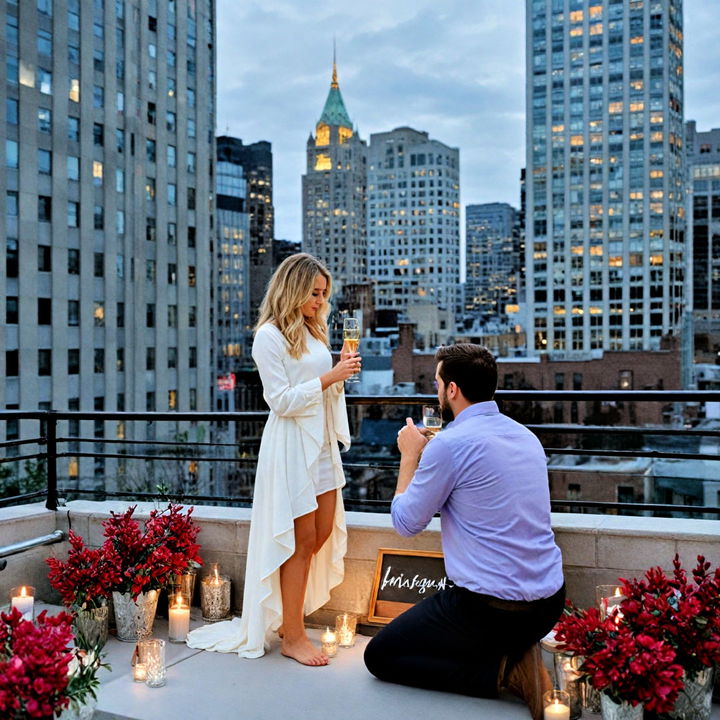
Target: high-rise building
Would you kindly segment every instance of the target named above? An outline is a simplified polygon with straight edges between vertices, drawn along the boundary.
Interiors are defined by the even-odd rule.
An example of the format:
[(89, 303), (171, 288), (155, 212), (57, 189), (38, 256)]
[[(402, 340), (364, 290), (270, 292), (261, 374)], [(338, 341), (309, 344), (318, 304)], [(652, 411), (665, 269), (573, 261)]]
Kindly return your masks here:
[[(215, 10), (213, 0), (125, 0), (121, 2), (78, 0), (2, 3), (0, 18), (5, 30), (4, 120), (5, 170), (0, 177), (7, 208), (0, 221), (0, 251), (5, 255), (0, 280), (3, 320), (0, 334), (0, 407), (28, 409), (149, 411), (210, 410), (211, 364), (211, 211), (215, 102)], [(145, 440), (178, 432), (182, 426), (83, 420), (60, 424), (59, 435)], [(71, 458), (61, 475), (87, 487), (132, 484), (124, 460)], [(141, 478), (152, 487), (153, 462)], [(73, 442), (69, 448), (82, 450), (84, 445)], [(28, 424), (27, 435), (37, 434)]]
[(527, 76), (527, 219), (526, 228), (527, 300), (529, 307), (528, 348), (532, 351), (567, 351), (657, 349), (662, 335), (679, 332), (684, 311), (685, 239), (683, 145), (683, 56), (681, 0), (630, 2), (623, 0), (527, 0)]
[(517, 304), (517, 280), (522, 259), (518, 256), (519, 242), (518, 211), (506, 202), (466, 205), (466, 272), (464, 312), (466, 316), (477, 317), (484, 320), (505, 318), (505, 308), (507, 304)]
[(686, 125), (685, 145), (688, 169), (689, 190), (687, 214), (692, 246), (692, 302), (694, 321), (696, 359), (706, 362), (718, 361), (720, 350), (720, 128), (698, 132), (695, 121), (689, 121)]
[(311, 133), (307, 143), (307, 170), (302, 179), (303, 197), (303, 250), (316, 256), (325, 263), (333, 275), (336, 291), (340, 292), (343, 285), (362, 282), (367, 276), (366, 195), (366, 144), (354, 129), (343, 100), (338, 83), (336, 66), (333, 62), (332, 81), (326, 102), (315, 130), (315, 136)]
[[(217, 265), (214, 273), (215, 283), (215, 320), (214, 327), (215, 369), (218, 377), (237, 372), (242, 366), (251, 365), (250, 352), (252, 337), (252, 322), (250, 306), (250, 221), (247, 204), (248, 184), (244, 168), (234, 150), (235, 138), (225, 137), (217, 138), (216, 197), (216, 225), (218, 237), (215, 252)], [(227, 410), (222, 404), (215, 403), (218, 409)], [(218, 399), (228, 397), (221, 393)]]
[(371, 135), (368, 168), (368, 271), (375, 284), (375, 301), (377, 310), (394, 309), (404, 312), (411, 303), (430, 303), (454, 317), (460, 300), (459, 291), (460, 236), (459, 217), (459, 150), (430, 138), (428, 133), (401, 126), (391, 131)]
[(221, 135), (217, 140), (218, 150), (218, 158), (242, 167), (247, 187), (244, 203), (244, 207), (249, 219), (249, 241), (248, 246), (249, 268), (249, 322), (252, 327), (257, 318), (259, 306), (264, 296), (267, 284), (274, 268), (272, 257), (272, 246), (274, 237), (273, 162), (271, 142), (261, 141), (245, 145), (240, 139)]

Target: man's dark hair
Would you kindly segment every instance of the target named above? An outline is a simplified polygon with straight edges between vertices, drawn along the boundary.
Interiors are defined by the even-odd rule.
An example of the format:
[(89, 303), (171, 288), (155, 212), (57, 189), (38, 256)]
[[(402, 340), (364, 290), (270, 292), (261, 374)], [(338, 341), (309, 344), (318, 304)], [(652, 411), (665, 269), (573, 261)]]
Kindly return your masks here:
[(465, 398), (472, 403), (492, 400), (497, 386), (497, 368), (495, 358), (486, 347), (469, 343), (461, 343), (453, 345), (442, 346), (436, 351), (435, 358), (436, 362), (441, 363), (438, 373), (446, 387), (451, 382), (455, 382)]

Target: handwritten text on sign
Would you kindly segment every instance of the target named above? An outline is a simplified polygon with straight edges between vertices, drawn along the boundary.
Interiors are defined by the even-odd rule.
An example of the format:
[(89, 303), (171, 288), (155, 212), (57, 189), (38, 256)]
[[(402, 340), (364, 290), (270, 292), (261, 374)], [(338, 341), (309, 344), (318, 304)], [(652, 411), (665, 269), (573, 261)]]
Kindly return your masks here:
[[(413, 590), (420, 595), (424, 595), (428, 589), (435, 591), (440, 591), (452, 586), (454, 584), (445, 576), (438, 578), (433, 578), (423, 577), (417, 574), (411, 577), (402, 572), (393, 575), (393, 565), (388, 565), (382, 578), (380, 587), (380, 591), (384, 592), (389, 588), (395, 588), (399, 590)], [(384, 597), (390, 598), (389, 591)]]

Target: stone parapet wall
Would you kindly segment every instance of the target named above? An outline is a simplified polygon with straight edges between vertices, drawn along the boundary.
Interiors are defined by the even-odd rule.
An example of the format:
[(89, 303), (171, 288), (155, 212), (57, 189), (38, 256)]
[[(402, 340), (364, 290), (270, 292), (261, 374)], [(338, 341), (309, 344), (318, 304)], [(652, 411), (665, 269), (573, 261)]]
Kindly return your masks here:
[[(677, 551), (686, 567), (693, 566), (697, 554), (703, 554), (716, 566), (720, 561), (720, 521), (571, 514), (553, 514), (553, 524), (558, 544), (562, 550), (569, 597), (580, 606), (588, 606), (594, 602), (594, 587), (599, 584), (613, 582), (619, 577), (635, 577), (656, 564), (671, 571), (673, 556)], [(329, 602), (310, 618), (310, 622), (326, 624), (339, 610), (367, 614), (378, 548), (400, 548), (424, 550), (441, 550), (439, 519), (433, 519), (428, 530), (413, 538), (403, 538), (393, 531), (389, 514), (347, 512), (348, 545), (345, 580), (333, 590)], [(90, 546), (99, 546), (103, 540), (101, 523), (112, 511), (123, 512), (128, 503), (75, 501), (55, 513), (45, 510), (41, 503), (0, 510), (0, 544), (5, 545), (47, 534), (56, 529), (67, 531), (71, 528), (86, 539)], [(197, 506), (192, 513), (202, 528), (199, 537), (204, 562), (218, 562), (233, 582), (233, 608), (239, 613), (241, 606), (250, 516), (250, 509), (207, 506)], [(22, 583), (34, 585), (40, 598), (52, 602), (59, 601), (49, 586), (44, 558), (49, 556), (66, 557), (68, 546), (63, 542), (9, 557), (6, 569), (0, 573), (0, 605), (5, 601), (11, 587)], [(145, 518), (153, 507), (152, 503), (139, 503), (137, 518)]]

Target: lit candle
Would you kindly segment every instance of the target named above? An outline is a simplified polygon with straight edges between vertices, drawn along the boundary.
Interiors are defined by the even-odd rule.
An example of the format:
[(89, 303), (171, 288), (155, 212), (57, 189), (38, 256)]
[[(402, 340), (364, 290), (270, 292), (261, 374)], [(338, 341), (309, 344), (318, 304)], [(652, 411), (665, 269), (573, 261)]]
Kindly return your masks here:
[(339, 645), (342, 647), (353, 647), (355, 640), (356, 616), (348, 613), (345, 613), (336, 617), (336, 631)]
[(211, 563), (211, 573), (204, 577), (201, 582), (201, 610), (203, 619), (212, 622), (225, 619), (230, 614), (230, 601), (231, 583), (229, 578), (219, 573), (219, 568), (217, 563)]
[(182, 592), (178, 592), (172, 598), (169, 610), (169, 641), (183, 643), (189, 631), (190, 619), (190, 608), (186, 598)]
[(321, 637), (322, 651), (330, 658), (335, 657), (337, 653), (338, 645), (336, 633), (328, 627)]
[(552, 703), (544, 708), (544, 720), (570, 720), (570, 707), (555, 699)]
[(16, 608), (23, 615), (23, 619), (29, 620), (33, 620), (34, 600), (34, 589), (28, 586), (21, 586), (23, 587), (13, 589), (11, 597), (11, 607)]
[(145, 664), (139, 662), (134, 665), (133, 670), (133, 678), (135, 682), (145, 682), (147, 675), (147, 670)]

